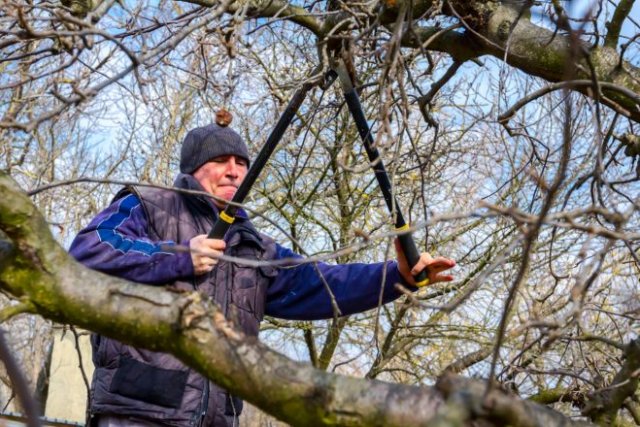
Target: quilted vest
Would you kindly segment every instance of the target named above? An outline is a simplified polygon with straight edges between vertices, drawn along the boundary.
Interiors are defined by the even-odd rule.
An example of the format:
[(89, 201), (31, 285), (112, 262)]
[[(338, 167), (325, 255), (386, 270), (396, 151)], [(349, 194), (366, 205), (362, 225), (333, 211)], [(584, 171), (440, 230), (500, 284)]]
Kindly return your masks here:
[[(238, 425), (237, 418), (242, 409), (242, 401), (232, 396), (169, 354), (136, 348), (102, 336), (94, 335), (92, 341), (95, 370), (90, 399), (90, 414), (115, 414), (150, 419), (169, 426), (209, 426), (222, 427)], [(211, 273), (195, 277), (188, 281), (177, 281), (171, 285), (181, 290), (190, 291), (196, 290), (212, 298), (232, 322), (248, 336), (257, 336), (264, 313), (267, 288), (278, 272), (274, 267), (253, 268), (220, 260)], [(196, 235), (209, 233), (214, 221), (215, 209), (211, 203), (203, 198), (165, 190), (146, 188), (129, 188), (120, 192), (115, 198), (134, 192), (141, 201), (147, 217), (149, 237), (153, 240), (171, 240), (177, 243), (186, 242)], [(258, 233), (248, 219), (238, 218), (225, 237), (227, 244), (226, 255), (253, 260), (269, 260), (275, 257), (275, 242), (267, 236)], [(198, 188), (191, 176), (181, 175), (176, 182), (181, 187)]]

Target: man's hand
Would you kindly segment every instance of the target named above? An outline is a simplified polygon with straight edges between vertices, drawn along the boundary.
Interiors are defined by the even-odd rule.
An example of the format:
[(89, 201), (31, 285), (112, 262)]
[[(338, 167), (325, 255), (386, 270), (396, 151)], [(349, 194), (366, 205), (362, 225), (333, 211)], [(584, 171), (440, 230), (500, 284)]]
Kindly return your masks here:
[(191, 257), (195, 275), (201, 275), (210, 272), (218, 261), (218, 257), (222, 254), (226, 246), (226, 242), (224, 240), (216, 239), (210, 239), (204, 234), (193, 237), (190, 241), (189, 245), (191, 252)]
[(442, 272), (453, 268), (456, 264), (454, 260), (442, 257), (433, 258), (429, 253), (422, 253), (417, 263), (411, 269), (403, 252), (398, 239), (394, 241), (396, 249), (398, 262), (398, 269), (405, 280), (410, 284), (415, 286), (416, 283), (413, 277), (422, 271), (426, 268), (428, 274), (429, 284), (441, 282), (448, 282), (454, 279), (452, 275), (445, 274), (441, 274)]

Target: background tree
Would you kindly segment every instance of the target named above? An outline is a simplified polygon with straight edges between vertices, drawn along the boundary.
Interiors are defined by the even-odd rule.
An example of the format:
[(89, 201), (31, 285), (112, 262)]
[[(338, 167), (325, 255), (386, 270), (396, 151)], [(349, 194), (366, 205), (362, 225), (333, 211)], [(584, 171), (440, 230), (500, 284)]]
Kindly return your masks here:
[[(14, 316), (23, 310), (174, 352), (238, 394), (290, 423), (413, 423), (433, 417), (433, 407), (446, 400), (436, 418), (451, 425), (456, 419), (479, 418), (501, 424), (552, 425), (545, 419), (522, 415), (522, 410), (567, 420), (521, 399), (548, 405), (569, 417), (584, 417), (600, 424), (640, 423), (637, 398), (638, 248), (639, 100), (637, 11), (633, 1), (612, 2), (316, 2), (117, 2), (3, 3), (1, 15), (0, 138), (4, 172), (0, 229), (4, 231), (0, 281), (6, 297), (2, 318), (34, 389), (46, 363), (50, 324), (40, 317)], [(184, 335), (178, 339), (161, 328), (138, 336), (129, 325), (145, 325), (150, 319), (132, 320), (110, 308), (118, 297), (137, 305), (139, 291), (158, 305), (153, 320), (162, 325), (177, 321), (171, 308), (188, 303), (210, 313), (210, 306), (105, 279), (112, 290), (86, 300), (86, 291), (68, 289), (83, 272), (64, 259), (38, 223), (25, 223), (20, 208), (35, 215), (10, 178), (30, 193), (57, 240), (63, 244), (113, 195), (122, 181), (170, 185), (177, 166), (178, 146), (187, 129), (207, 122), (221, 106), (234, 112), (234, 125), (257, 151), (296, 87), (304, 81), (317, 81), (317, 65), (326, 72), (330, 56), (341, 46), (353, 60), (359, 93), (375, 131), (377, 144), (392, 175), (398, 200), (412, 221), (420, 248), (458, 259), (457, 282), (432, 287), (372, 312), (326, 322), (266, 322), (261, 337), (266, 343), (286, 341), (285, 354), (331, 372), (420, 386), (416, 388), (361, 384), (290, 364), (226, 331), (222, 321), (204, 325), (185, 318)], [(325, 90), (314, 88), (247, 203), (261, 229), (304, 254), (342, 262), (382, 260), (392, 257), (389, 218), (337, 86)], [(297, 380), (311, 388), (283, 390), (265, 371), (245, 371), (252, 356), (301, 372)], [(263, 386), (282, 391), (267, 398), (234, 381), (241, 371)], [(484, 397), (481, 405), (458, 405), (465, 389)], [(215, 356), (199, 346), (198, 339), (215, 340), (223, 356)], [(488, 380), (479, 390), (451, 373)], [(363, 401), (351, 402), (345, 393), (366, 386)], [(383, 406), (371, 393), (386, 395), (403, 396)], [(81, 319), (74, 307), (81, 299), (87, 311), (95, 314)], [(296, 390), (300, 397), (295, 410), (284, 403)], [(385, 415), (372, 414), (366, 403), (385, 408)], [(224, 357), (242, 355), (238, 366)], [(345, 391), (330, 388), (345, 381)], [(35, 335), (42, 341), (33, 353)], [(423, 412), (414, 399), (424, 399)], [(6, 390), (2, 407), (12, 394)]]

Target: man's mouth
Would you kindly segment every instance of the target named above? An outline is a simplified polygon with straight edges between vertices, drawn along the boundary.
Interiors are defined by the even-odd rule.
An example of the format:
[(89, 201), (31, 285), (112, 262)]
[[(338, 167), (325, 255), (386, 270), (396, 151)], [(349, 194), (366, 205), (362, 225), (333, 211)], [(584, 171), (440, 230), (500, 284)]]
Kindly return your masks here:
[(229, 200), (233, 197), (237, 190), (237, 186), (233, 185), (224, 185), (219, 187), (220, 192), (218, 194), (222, 197)]

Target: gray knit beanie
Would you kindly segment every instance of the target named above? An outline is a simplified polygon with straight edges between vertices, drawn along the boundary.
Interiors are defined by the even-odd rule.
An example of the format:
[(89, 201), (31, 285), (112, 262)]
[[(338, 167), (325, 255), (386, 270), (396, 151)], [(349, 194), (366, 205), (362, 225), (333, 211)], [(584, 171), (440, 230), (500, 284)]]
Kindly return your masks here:
[(230, 114), (225, 111), (219, 111), (216, 116), (216, 123), (190, 130), (187, 134), (182, 145), (180, 163), (180, 172), (187, 174), (191, 174), (205, 163), (216, 157), (228, 155), (236, 155), (246, 160), (249, 165), (250, 159), (247, 147), (239, 134), (230, 128), (228, 126), (232, 119)]

